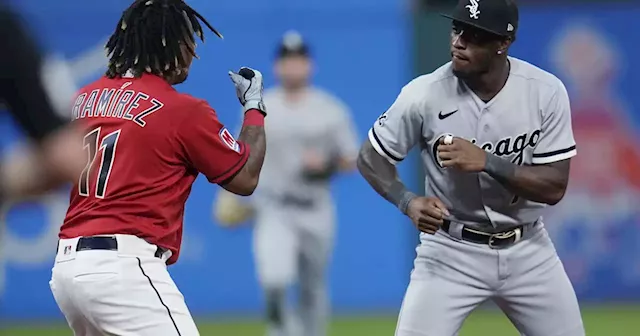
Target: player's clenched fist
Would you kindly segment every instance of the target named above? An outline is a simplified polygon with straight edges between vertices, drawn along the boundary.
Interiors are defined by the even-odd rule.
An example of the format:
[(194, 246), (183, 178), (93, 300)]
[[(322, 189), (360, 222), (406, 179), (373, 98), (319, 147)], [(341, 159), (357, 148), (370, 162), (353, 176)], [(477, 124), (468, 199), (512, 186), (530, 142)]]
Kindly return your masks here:
[(449, 213), (442, 201), (434, 197), (415, 197), (409, 204), (407, 208), (407, 214), (411, 219), (416, 227), (422, 232), (430, 234), (434, 234), (440, 227), (443, 223), (444, 216), (449, 216)]
[(457, 137), (449, 138), (451, 142), (445, 141), (447, 137), (442, 137), (439, 141), (439, 146), (437, 147), (438, 155), (441, 161), (442, 166), (446, 168), (453, 167), (466, 172), (481, 172), (485, 167), (487, 154), (484, 150), (467, 140)]
[(241, 67), (238, 72), (229, 71), (229, 75), (235, 86), (237, 96), (240, 102), (244, 107), (245, 111), (252, 109), (256, 109), (266, 114), (266, 109), (263, 102), (263, 77), (260, 71), (246, 67)]

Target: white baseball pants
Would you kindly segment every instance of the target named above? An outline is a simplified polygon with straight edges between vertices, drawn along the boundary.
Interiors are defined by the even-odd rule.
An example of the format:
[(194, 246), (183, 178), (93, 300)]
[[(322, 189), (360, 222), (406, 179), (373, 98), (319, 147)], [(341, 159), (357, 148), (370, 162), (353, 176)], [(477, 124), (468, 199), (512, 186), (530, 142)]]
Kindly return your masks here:
[(118, 251), (100, 250), (90, 250), (76, 251), (79, 238), (60, 240), (50, 283), (51, 290), (58, 305), (76, 336), (99, 336), (104, 335), (127, 336), (195, 336), (200, 335), (185, 302), (183, 296), (169, 275), (165, 262), (168, 257), (167, 253), (160, 258), (154, 256), (157, 247), (135, 236), (117, 235)]

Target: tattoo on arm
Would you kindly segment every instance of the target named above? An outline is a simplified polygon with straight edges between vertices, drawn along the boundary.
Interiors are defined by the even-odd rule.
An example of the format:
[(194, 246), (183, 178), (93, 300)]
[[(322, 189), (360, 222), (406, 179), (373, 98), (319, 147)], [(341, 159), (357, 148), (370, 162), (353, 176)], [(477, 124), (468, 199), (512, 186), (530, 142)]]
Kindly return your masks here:
[(408, 190), (404, 185), (399, 178), (396, 167), (385, 158), (378, 154), (369, 141), (365, 141), (359, 153), (357, 164), (358, 169), (363, 177), (365, 178), (375, 191), (388, 201), (398, 207), (402, 212), (406, 214), (407, 209), (409, 202), (418, 196)]
[(487, 157), (485, 171), (504, 186), (518, 196), (533, 201), (553, 205), (558, 203), (563, 197), (568, 183), (570, 164), (570, 159), (563, 160), (547, 164), (537, 165), (525, 165), (519, 166), (505, 159), (489, 153), (487, 153)]
[(251, 150), (247, 162), (243, 168), (248, 175), (252, 177), (258, 177), (260, 173), (263, 164), (266, 151), (266, 140), (264, 127), (255, 125), (244, 125), (239, 136), (239, 140), (247, 144)]

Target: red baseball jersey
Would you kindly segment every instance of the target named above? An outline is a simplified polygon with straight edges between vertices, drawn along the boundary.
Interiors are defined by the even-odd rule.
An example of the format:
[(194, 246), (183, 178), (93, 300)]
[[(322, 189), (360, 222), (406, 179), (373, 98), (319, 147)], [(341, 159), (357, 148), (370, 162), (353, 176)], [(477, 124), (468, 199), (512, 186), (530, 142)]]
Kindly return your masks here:
[(249, 148), (236, 140), (217, 118), (215, 112), (206, 101), (178, 92), (160, 77), (146, 74), (139, 78), (102, 78), (80, 90), (72, 110), (74, 123), (81, 123), (85, 130), (84, 145), (88, 159), (87, 166), (70, 193), (70, 204), (59, 237), (64, 238), (109, 234), (130, 234), (172, 251), (173, 255), (167, 263), (172, 264), (178, 259), (182, 237), (184, 206), (198, 172), (204, 174), (211, 183), (220, 183), (234, 176), (245, 164), (249, 155)]

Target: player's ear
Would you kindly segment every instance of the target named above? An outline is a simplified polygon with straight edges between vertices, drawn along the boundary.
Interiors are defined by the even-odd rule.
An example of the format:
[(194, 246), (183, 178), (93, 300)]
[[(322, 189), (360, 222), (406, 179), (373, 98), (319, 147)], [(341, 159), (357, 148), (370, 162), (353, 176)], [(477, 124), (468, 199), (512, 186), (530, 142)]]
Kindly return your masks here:
[(507, 37), (499, 41), (498, 47), (497, 50), (497, 54), (506, 54), (513, 40), (512, 37)]

